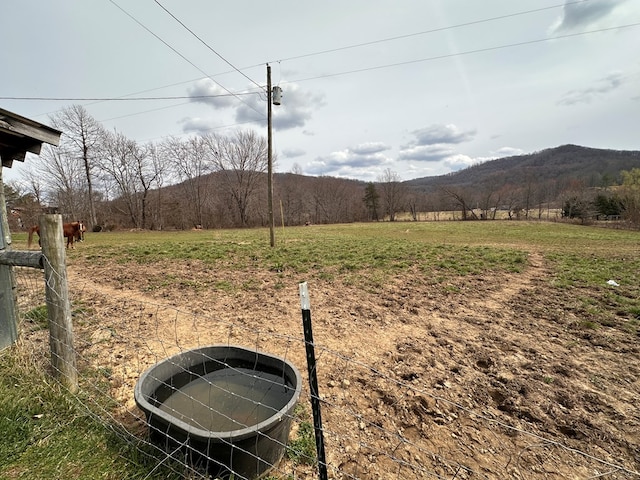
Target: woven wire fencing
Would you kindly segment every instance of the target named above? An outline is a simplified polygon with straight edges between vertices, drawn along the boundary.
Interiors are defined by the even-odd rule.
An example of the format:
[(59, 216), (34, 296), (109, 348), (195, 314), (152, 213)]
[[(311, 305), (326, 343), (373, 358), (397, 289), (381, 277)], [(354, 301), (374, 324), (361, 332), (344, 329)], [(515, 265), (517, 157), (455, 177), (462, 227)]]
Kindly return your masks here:
[[(332, 332), (333, 324), (318, 314), (315, 342), (327, 479), (397, 479), (584, 478), (626, 479), (639, 478), (639, 460), (605, 438), (595, 442), (581, 442), (579, 436), (554, 438), (527, 415), (514, 415), (490, 402), (480, 409), (467, 398), (450, 394), (450, 380), (422, 383), (417, 373), (423, 366), (436, 376), (446, 377), (431, 360), (427, 345), (409, 341), (386, 350), (383, 344), (378, 358), (359, 355), (357, 345), (375, 341), (365, 330)], [(70, 291), (80, 392), (77, 396), (80, 403), (107, 428), (155, 460), (155, 467), (149, 471), (148, 478), (157, 478), (163, 468), (185, 478), (255, 478), (228, 465), (224, 466), (188, 433), (183, 435), (168, 427), (149, 427), (146, 415), (137, 407), (133, 391), (140, 377), (154, 365), (185, 352), (212, 345), (238, 345), (253, 351), (265, 352), (297, 367), (303, 381), (297, 406), (281, 418), (291, 426), (287, 441), (278, 436), (267, 440), (282, 448), (282, 458), (256, 460), (256, 464), (268, 462), (269, 471), (257, 470), (268, 479), (319, 479), (307, 368), (298, 297), (290, 295), (287, 308), (276, 312), (244, 311), (230, 300), (225, 315), (174, 304), (72, 275)], [(43, 308), (44, 288), (41, 271), (16, 267), (20, 310), (24, 313), (21, 328), (22, 342), (37, 355), (48, 357), (47, 332), (33, 314)], [(198, 397), (191, 403), (212, 416), (229, 416), (215, 401), (208, 404)], [(325, 343), (326, 335), (351, 335), (343, 350)], [(190, 373), (190, 379), (211, 383), (205, 372)], [(231, 441), (223, 438), (213, 451), (229, 446)], [(241, 403), (245, 394), (225, 391)], [(255, 455), (252, 447), (241, 446), (242, 454)], [(312, 317), (315, 318), (313, 286), (310, 288)], [(255, 435), (256, 446), (267, 434), (260, 432)], [(255, 379), (256, 373), (234, 370)], [(252, 428), (242, 420), (237, 427)], [(224, 367), (236, 368), (222, 359)], [(164, 387), (176, 390), (170, 381)], [(173, 359), (174, 366), (185, 367)]]

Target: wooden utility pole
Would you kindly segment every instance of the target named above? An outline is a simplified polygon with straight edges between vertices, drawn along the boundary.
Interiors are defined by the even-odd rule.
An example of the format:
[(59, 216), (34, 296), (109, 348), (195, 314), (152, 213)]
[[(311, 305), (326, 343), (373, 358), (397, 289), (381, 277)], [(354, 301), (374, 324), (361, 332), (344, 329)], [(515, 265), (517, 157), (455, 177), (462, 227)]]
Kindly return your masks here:
[(268, 219), (270, 231), (270, 246), (275, 247), (274, 217), (273, 208), (273, 170), (272, 147), (272, 100), (271, 77), (271, 68), (267, 63), (267, 102), (268, 106), (267, 110), (268, 128)]

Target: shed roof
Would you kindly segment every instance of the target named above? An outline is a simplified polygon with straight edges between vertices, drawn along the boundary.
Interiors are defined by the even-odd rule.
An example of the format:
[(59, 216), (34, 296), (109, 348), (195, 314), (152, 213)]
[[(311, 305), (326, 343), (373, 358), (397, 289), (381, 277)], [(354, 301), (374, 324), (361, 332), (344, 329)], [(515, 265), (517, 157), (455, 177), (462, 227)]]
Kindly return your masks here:
[(0, 156), (3, 167), (11, 167), (14, 160), (24, 161), (27, 152), (39, 154), (41, 150), (42, 143), (46, 143), (57, 146), (59, 143), (61, 132), (55, 129), (9, 111), (0, 108)]

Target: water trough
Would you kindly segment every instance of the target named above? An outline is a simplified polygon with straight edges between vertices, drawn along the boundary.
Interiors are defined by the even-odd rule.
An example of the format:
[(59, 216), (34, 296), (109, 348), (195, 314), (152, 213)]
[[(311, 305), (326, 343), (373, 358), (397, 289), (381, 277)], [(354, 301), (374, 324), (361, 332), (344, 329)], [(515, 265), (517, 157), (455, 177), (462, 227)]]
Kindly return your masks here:
[(283, 456), (288, 439), (293, 410), (301, 394), (301, 377), (296, 367), (283, 358), (237, 346), (215, 345), (185, 351), (157, 363), (141, 375), (134, 389), (135, 404), (145, 413), (150, 432), (151, 441), (168, 452), (174, 452), (188, 459), (197, 469), (204, 469), (214, 477), (232, 474), (237, 478), (256, 479), (267, 473)]

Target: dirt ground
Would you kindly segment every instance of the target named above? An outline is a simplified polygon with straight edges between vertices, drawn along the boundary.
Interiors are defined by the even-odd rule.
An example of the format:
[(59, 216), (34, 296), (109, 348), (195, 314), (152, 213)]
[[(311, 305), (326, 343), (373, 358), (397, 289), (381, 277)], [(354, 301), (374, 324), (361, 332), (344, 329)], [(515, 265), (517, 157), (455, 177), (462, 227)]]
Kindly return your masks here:
[[(572, 299), (548, 294), (551, 275), (542, 254), (533, 252), (523, 273), (464, 277), (445, 285), (437, 285), (417, 272), (407, 272), (374, 291), (340, 281), (309, 281), (329, 478), (385, 479), (392, 478), (640, 478), (640, 337), (635, 329), (619, 327), (586, 328)], [(288, 358), (307, 379), (298, 284), (303, 280), (287, 273), (214, 271), (196, 261), (161, 266), (96, 265), (76, 256), (68, 263), (72, 296), (85, 308), (76, 323), (76, 340), (80, 360), (109, 371), (111, 393), (121, 404), (121, 418), (133, 431), (145, 431), (133, 399), (133, 387), (140, 373), (152, 364), (183, 349), (215, 343), (230, 343), (258, 349)], [(282, 463), (279, 474), (313, 479), (311, 468)], [(310, 401), (307, 392), (300, 402)]]

